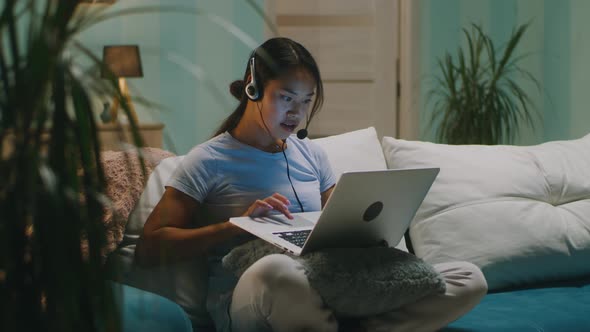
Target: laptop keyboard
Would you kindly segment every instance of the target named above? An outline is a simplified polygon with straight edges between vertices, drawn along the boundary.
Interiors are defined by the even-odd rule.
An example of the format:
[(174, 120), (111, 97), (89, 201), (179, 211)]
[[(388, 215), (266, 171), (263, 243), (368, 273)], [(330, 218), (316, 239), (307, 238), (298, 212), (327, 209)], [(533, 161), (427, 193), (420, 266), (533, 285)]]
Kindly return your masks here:
[(303, 247), (304, 244), (306, 240), (311, 232), (311, 230), (302, 230), (298, 231), (292, 231), (280, 232), (272, 233), (287, 241), (299, 247)]

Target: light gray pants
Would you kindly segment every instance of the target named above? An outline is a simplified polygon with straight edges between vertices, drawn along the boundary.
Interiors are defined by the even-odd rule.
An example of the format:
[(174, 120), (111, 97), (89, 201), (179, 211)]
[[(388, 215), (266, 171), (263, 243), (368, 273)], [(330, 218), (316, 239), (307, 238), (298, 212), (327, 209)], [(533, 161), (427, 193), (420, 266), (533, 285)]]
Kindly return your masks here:
[[(277, 332), (298, 331), (338, 331), (338, 323), (331, 310), (326, 307), (318, 293), (312, 289), (304, 272), (304, 267), (298, 262), (285, 255), (276, 254), (263, 257), (245, 271), (234, 290), (230, 310), (233, 332), (273, 331)], [(445, 326), (473, 308), (487, 292), (487, 284), (483, 275), (477, 266), (467, 262), (453, 262), (433, 265), (435, 269), (441, 274), (446, 283), (446, 292), (442, 294), (432, 295), (392, 312), (364, 319), (362, 325), (369, 331), (393, 331), (432, 332)]]

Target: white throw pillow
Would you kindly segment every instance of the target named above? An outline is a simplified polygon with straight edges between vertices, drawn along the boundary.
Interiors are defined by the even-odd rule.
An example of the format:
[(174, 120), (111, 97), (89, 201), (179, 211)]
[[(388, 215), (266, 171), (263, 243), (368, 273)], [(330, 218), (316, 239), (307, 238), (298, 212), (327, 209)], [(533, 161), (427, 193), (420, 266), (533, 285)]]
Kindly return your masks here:
[(577, 140), (549, 142), (541, 145), (525, 147), (511, 146), (483, 146), (473, 145), (457, 146), (400, 140), (389, 137), (383, 138), (383, 148), (389, 168), (440, 167), (441, 170), (412, 223), (410, 233), (416, 255), (430, 263), (461, 260), (473, 262), (483, 270), (491, 290), (522, 284), (542, 281), (573, 278), (590, 274), (590, 183), (590, 135)]
[(387, 169), (386, 162), (384, 158), (382, 149), (376, 131), (372, 126), (368, 128), (349, 132), (346, 133), (312, 140), (326, 151), (331, 166), (338, 180), (342, 173), (346, 171), (379, 170)]
[(163, 195), (165, 190), (164, 186), (175, 170), (184, 158), (184, 156), (176, 156), (162, 160), (150, 175), (145, 188), (139, 200), (134, 209), (131, 213), (126, 228), (126, 232), (125, 236), (127, 241), (129, 236), (133, 236), (135, 242), (141, 233), (144, 225), (147, 219)]
[[(353, 131), (341, 134), (312, 140), (317, 144), (327, 153), (330, 164), (338, 180), (343, 172), (350, 171), (377, 170), (383, 170), (387, 169), (387, 165), (383, 153), (376, 131), (374, 127)], [(408, 252), (404, 239), (403, 238), (396, 246), (396, 248)]]

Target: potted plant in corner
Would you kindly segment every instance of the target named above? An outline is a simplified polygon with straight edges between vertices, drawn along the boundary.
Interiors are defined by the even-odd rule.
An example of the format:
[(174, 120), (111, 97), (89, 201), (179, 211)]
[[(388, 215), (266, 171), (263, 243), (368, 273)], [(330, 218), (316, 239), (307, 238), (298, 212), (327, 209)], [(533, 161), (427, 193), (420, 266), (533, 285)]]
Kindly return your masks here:
[[(79, 32), (95, 24), (125, 15), (161, 12), (189, 14), (202, 17), (220, 26), (231, 35), (248, 44), (250, 39), (229, 22), (198, 8), (154, 5), (126, 9), (108, 13), (79, 10), (79, 2), (115, 2), (84, 0), (4, 0), (0, 6), (0, 331), (118, 331), (122, 329), (120, 303), (116, 297), (116, 290), (106, 281), (110, 275), (103, 265), (103, 254), (107, 245), (106, 233), (103, 218), (110, 203), (106, 194), (105, 176), (101, 162), (101, 145), (97, 135), (97, 128), (92, 100), (115, 97), (128, 119), (134, 146), (143, 146), (135, 118), (114, 74), (90, 51), (75, 39)], [(207, 87), (212, 86), (199, 67), (174, 54), (166, 54), (168, 60), (187, 69)], [(275, 32), (276, 31), (257, 2), (247, 2)], [(84, 57), (82, 66), (69, 56), (72, 52)], [(101, 79), (99, 67), (107, 72), (108, 80)], [(146, 169), (141, 154), (137, 154), (141, 168)], [(93, 64), (91, 70), (85, 70), (88, 61)]]
[[(129, 115), (129, 108), (119, 90), (115, 79), (103, 80), (80, 70), (65, 54), (76, 47), (97, 65), (101, 62), (73, 38), (90, 20), (82, 13), (76, 14), (78, 1), (32, 1), (4, 0), (0, 11), (0, 174), (0, 331), (120, 331), (119, 312), (112, 290), (105, 281), (101, 253), (106, 243), (103, 222), (105, 181), (99, 154), (100, 148), (91, 99), (108, 91), (118, 97), (125, 112)], [(135, 143), (142, 146), (135, 125), (132, 121)]]
[(540, 91), (539, 83), (532, 74), (521, 67), (518, 62), (524, 57), (515, 57), (515, 51), (529, 24), (520, 25), (511, 35), (503, 51), (497, 51), (490, 37), (484, 33), (480, 26), (472, 23), (471, 30), (463, 29), (467, 42), (467, 49), (459, 48), (455, 59), (448, 52), (438, 60), (439, 75), (435, 77), (435, 84), (428, 92), (427, 101), (434, 99), (429, 128), (436, 127), (436, 137), (439, 142), (451, 144), (483, 144), (492, 145), (513, 142), (519, 127), (524, 122), (534, 130), (533, 117), (534, 113), (532, 100), (515, 79), (516, 74), (524, 80), (533, 82)]

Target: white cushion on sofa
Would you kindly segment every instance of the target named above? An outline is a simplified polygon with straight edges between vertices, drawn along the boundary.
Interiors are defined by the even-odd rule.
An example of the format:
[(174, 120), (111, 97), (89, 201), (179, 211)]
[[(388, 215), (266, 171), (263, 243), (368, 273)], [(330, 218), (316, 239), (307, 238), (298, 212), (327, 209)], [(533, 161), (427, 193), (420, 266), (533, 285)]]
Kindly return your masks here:
[(342, 173), (346, 171), (379, 170), (387, 169), (386, 162), (384, 158), (383, 153), (375, 128), (369, 126), (369, 128), (348, 132), (346, 133), (312, 140), (326, 151), (331, 166), (338, 180)]
[(137, 234), (135, 235), (140, 235), (147, 219), (163, 195), (165, 190), (164, 186), (176, 168), (184, 158), (184, 156), (178, 156), (163, 159), (150, 175), (145, 188), (139, 200), (134, 209), (131, 213), (126, 228), (126, 235)]
[[(387, 165), (383, 153), (376, 131), (374, 127), (353, 131), (341, 134), (312, 140), (316, 143), (327, 153), (330, 164), (338, 180), (343, 172), (350, 171), (377, 170), (383, 170), (387, 169)], [(403, 238), (396, 246), (396, 248), (408, 252), (404, 239)]]
[(456, 146), (399, 140), (387, 136), (382, 141), (388, 168), (440, 167), (441, 171), (412, 223), (410, 233), (416, 255), (432, 263), (458, 260), (470, 261), (482, 268), (491, 289), (539, 281), (570, 278), (590, 274), (590, 183), (590, 134), (582, 139), (567, 141), (557, 141), (529, 147), (505, 146), (480, 146), (474, 145)]

